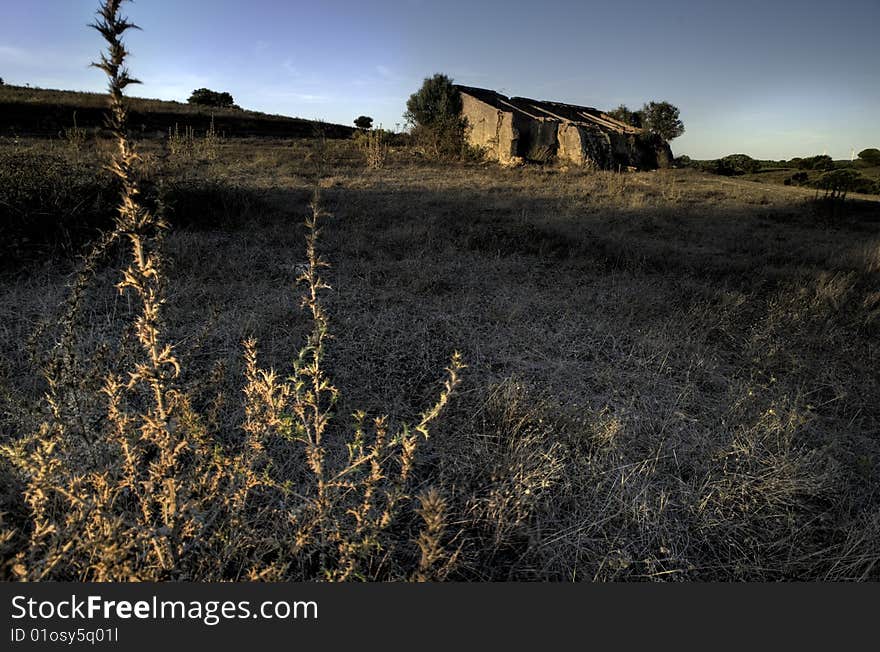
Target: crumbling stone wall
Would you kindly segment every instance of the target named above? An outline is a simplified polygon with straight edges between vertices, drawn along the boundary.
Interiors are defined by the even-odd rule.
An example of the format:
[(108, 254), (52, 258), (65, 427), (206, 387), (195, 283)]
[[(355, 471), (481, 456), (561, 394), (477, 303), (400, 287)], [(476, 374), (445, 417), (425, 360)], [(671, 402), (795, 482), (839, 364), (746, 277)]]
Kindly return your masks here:
[(505, 164), (511, 162), (516, 155), (519, 138), (519, 132), (514, 126), (513, 115), (508, 112), (504, 112), (466, 93), (462, 93), (463, 114), (467, 120), (467, 137), (470, 145), (481, 148), (492, 158), (496, 159)]
[(672, 155), (668, 143), (655, 134), (644, 132), (637, 134), (611, 134), (612, 158), (610, 167), (614, 169), (620, 167), (633, 167), (644, 170), (669, 167), (672, 161)]
[(558, 130), (558, 140), (559, 144), (558, 153), (559, 158), (570, 161), (576, 165), (583, 165), (588, 164), (589, 160), (586, 153), (585, 142), (585, 136), (583, 128), (571, 123), (566, 124), (561, 124)]
[(566, 160), (576, 165), (587, 165), (601, 169), (609, 168), (613, 159), (610, 135), (596, 128), (569, 122), (561, 124), (558, 131), (558, 138), (559, 144), (558, 155), (559, 159)]
[(518, 129), (520, 133), (520, 139), (517, 145), (517, 155), (526, 160), (543, 163), (549, 162), (556, 156), (558, 149), (558, 129), (560, 125), (558, 121), (539, 118), (535, 119), (514, 114), (515, 121), (518, 125)]

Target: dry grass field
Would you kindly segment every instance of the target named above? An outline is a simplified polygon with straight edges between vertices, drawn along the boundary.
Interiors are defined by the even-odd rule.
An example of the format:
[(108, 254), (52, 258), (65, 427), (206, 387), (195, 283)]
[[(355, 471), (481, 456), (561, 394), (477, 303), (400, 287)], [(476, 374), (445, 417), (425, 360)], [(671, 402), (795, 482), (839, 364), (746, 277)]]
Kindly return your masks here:
[[(29, 239), (4, 264), (0, 288), (0, 437), (6, 445), (2, 474), (4, 576), (36, 579), (131, 579), (788, 580), (880, 580), (880, 388), (877, 370), (880, 327), (880, 200), (859, 196), (834, 205), (813, 202), (813, 191), (673, 170), (624, 174), (538, 166), (504, 169), (489, 163), (432, 163), (405, 147), (391, 148), (373, 170), (352, 140), (240, 140), (216, 142), (210, 156), (175, 156), (158, 140), (139, 143), (147, 204), (158, 198), (171, 227), (160, 239), (161, 340), (172, 345), (181, 373), (169, 382), (179, 411), (158, 430), (181, 440), (181, 457), (164, 463), (161, 441), (143, 450), (143, 465), (164, 464), (165, 486), (126, 468), (125, 447), (149, 429), (149, 399), (132, 397), (121, 425), (106, 380), (139, 368), (138, 294), (117, 291), (128, 248), (117, 243), (94, 261), (75, 316), (67, 303), (88, 245), (61, 238), (42, 248)], [(42, 209), (106, 205), (101, 171), (112, 142), (4, 141), (3, 161), (62, 161), (85, 180), (56, 198), (57, 185), (17, 196), (7, 186), (4, 203), (43, 201)], [(327, 330), (318, 362), (339, 396), (317, 392), (318, 414), (333, 414), (320, 445), (296, 421), (309, 406), (307, 363), (314, 352), (316, 313), (301, 308), (296, 276), (310, 273), (306, 221), (316, 186), (320, 221), (316, 244), (328, 288), (317, 291)], [(316, 449), (329, 469), (357, 468), (357, 479), (335, 484), (315, 470)], [(466, 364), (450, 397), (440, 391), (454, 351)], [(418, 424), (438, 396), (445, 405), (424, 436), (401, 424)], [(152, 513), (142, 491), (167, 496)], [(374, 441), (363, 424), (380, 415)], [(80, 502), (67, 496), (73, 486), (84, 491)]]

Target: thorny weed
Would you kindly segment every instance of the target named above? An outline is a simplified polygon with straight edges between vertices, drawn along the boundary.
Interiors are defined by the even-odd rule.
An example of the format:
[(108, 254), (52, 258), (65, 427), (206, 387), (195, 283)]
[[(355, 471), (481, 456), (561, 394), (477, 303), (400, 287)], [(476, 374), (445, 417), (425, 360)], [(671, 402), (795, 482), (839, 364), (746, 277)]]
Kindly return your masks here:
[[(316, 188), (307, 220), (306, 265), (298, 280), (305, 288), (302, 304), (311, 316), (313, 330), (294, 364), (292, 377), (281, 381), (274, 370), (260, 370), (256, 363), (256, 344), (252, 339), (245, 343), (247, 374), (245, 393), (248, 397), (246, 430), (252, 435), (252, 450), (263, 450), (261, 439), (273, 433), (302, 446), (314, 492), (294, 518), (297, 547), (315, 544), (324, 558), (325, 577), (336, 580), (363, 578), (357, 574), (369, 565), (371, 554), (382, 549), (382, 533), (391, 526), (401, 502), (408, 499), (407, 486), (419, 440), (428, 438), (429, 426), (440, 414), (458, 383), (463, 365), (459, 354), (453, 355), (445, 385), (436, 402), (412, 428), (405, 425), (393, 432), (389, 431), (388, 416), (368, 420), (364, 412), (356, 411), (354, 437), (345, 444), (345, 454), (340, 463), (334, 444), (343, 440), (338, 435), (331, 439), (333, 411), (340, 394), (327, 375), (323, 363), (329, 331), (328, 319), (319, 298), (320, 291), (329, 288), (319, 271), (328, 266), (318, 253), (319, 221), (324, 215)], [(332, 565), (325, 562), (331, 558), (336, 560)]]
[(181, 132), (179, 125), (175, 123), (173, 129), (169, 127), (166, 141), (169, 155), (174, 162), (186, 162), (194, 159), (212, 161), (216, 160), (219, 156), (219, 149), (221, 141), (221, 135), (216, 131), (214, 119), (212, 114), (209, 125), (205, 132), (204, 136), (200, 138), (196, 136), (195, 128), (186, 124)]
[(195, 136), (193, 127), (186, 125), (181, 133), (179, 125), (175, 123), (174, 127), (168, 129), (167, 144), (169, 153), (175, 160), (180, 159), (187, 159), (191, 158), (195, 150)]
[(73, 117), (73, 126), (62, 129), (61, 135), (66, 144), (67, 148), (74, 157), (78, 157), (85, 145), (86, 139), (86, 130), (77, 125), (76, 113), (74, 110)]
[(442, 543), (447, 526), (447, 503), (438, 490), (432, 488), (419, 496), (420, 505), (418, 513), (425, 525), (416, 540), (420, 553), (418, 568), (412, 579), (418, 582), (424, 582), (444, 579), (454, 565), (461, 549), (450, 555), (444, 550)]
[(367, 167), (374, 170), (383, 168), (386, 164), (389, 155), (388, 138), (387, 133), (381, 127), (357, 132), (355, 135), (356, 142), (365, 159)]

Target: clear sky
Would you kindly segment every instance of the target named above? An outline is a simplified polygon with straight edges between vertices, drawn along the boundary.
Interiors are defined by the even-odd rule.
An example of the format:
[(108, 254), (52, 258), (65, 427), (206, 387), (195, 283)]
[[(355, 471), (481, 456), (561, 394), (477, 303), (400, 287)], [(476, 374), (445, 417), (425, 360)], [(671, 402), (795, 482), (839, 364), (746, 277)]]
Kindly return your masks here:
[[(132, 73), (145, 83), (131, 91), (138, 96), (183, 100), (198, 86), (228, 92), (245, 108), (349, 124), (362, 113), (391, 129), (401, 122), (406, 100), (426, 76), (442, 71), (464, 84), (491, 88), (505, 93), (611, 109), (622, 102), (635, 109), (647, 100), (667, 100), (680, 107), (687, 133), (672, 143), (674, 152), (704, 159), (740, 152), (771, 159), (826, 153), (847, 159), (852, 148), (880, 147), (880, 0), (567, 0), (399, 0), (395, 1), (293, 0), (141, 0), (126, 5), (126, 14), (144, 30), (129, 35)], [(103, 45), (97, 33), (84, 27), (92, 18), (98, 0), (0, 0), (0, 75), (7, 83), (79, 90), (103, 90), (102, 73), (88, 67)]]

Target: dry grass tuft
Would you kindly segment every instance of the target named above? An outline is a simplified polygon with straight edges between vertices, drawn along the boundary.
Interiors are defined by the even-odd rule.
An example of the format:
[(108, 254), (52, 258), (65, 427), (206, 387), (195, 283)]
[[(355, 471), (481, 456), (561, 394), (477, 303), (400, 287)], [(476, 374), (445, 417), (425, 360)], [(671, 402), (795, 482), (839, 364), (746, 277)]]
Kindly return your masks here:
[(367, 167), (375, 170), (383, 168), (387, 163), (389, 156), (388, 134), (380, 127), (371, 129), (364, 131), (358, 131), (355, 135), (355, 140), (358, 147), (364, 156)]
[(219, 152), (222, 138), (216, 131), (213, 114), (203, 137), (197, 137), (193, 127), (186, 125), (181, 133), (178, 123), (174, 125), (173, 129), (169, 127), (166, 141), (168, 153), (173, 161), (177, 163), (186, 163), (194, 160), (215, 161), (219, 156)]

